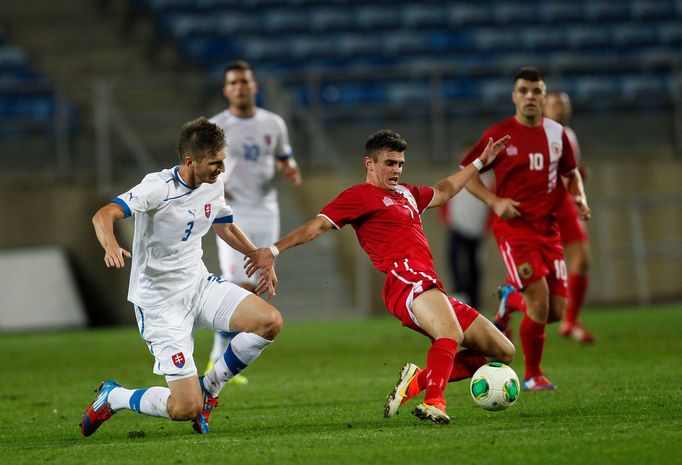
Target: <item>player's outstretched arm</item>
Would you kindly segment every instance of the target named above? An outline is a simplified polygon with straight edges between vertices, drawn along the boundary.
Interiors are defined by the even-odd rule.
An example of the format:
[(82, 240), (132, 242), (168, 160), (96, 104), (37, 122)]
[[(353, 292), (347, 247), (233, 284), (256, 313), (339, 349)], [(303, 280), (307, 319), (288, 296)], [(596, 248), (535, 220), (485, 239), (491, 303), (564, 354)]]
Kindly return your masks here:
[(289, 233), (269, 247), (260, 248), (246, 254), (244, 267), (248, 276), (252, 276), (257, 270), (270, 268), (278, 254), (290, 248), (307, 243), (315, 239), (333, 227), (330, 221), (323, 216), (317, 216), (300, 227)]
[(105, 251), (104, 261), (107, 268), (115, 267), (116, 268), (122, 268), (125, 266), (124, 257), (131, 258), (131, 253), (120, 247), (114, 234), (113, 227), (114, 222), (125, 217), (122, 207), (117, 204), (112, 202), (99, 209), (93, 217), (92, 221), (97, 238)]
[(245, 254), (256, 249), (255, 245), (250, 240), (241, 229), (235, 223), (216, 223), (212, 225), (215, 232), (226, 244), (243, 254)]
[(465, 167), (458, 172), (443, 179), (437, 182), (433, 187), (435, 194), (428, 207), (430, 208), (440, 206), (444, 204), (464, 188), (473, 177), (478, 177), (478, 172), (485, 166), (489, 165), (504, 148), (511, 138), (507, 135), (494, 142), (490, 137), (486, 146), (475, 162)]

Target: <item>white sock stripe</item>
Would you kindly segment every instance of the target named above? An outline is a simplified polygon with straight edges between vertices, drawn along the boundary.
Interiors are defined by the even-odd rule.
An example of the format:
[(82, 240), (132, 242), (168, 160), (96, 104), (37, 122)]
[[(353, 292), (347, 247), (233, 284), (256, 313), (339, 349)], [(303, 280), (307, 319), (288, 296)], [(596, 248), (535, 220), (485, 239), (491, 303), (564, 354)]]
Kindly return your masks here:
[(522, 283), (511, 252), (511, 247), (508, 242), (503, 243), (505, 244), (499, 246), (503, 260), (512, 280), (513, 280), (518, 290), (522, 288)]

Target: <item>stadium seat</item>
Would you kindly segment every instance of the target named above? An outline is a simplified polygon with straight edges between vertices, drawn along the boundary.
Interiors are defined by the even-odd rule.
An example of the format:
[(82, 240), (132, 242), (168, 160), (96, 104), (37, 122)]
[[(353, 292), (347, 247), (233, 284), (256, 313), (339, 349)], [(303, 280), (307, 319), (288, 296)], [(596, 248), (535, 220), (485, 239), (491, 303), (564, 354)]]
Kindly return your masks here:
[(436, 3), (432, 4), (422, 4), (418, 3), (408, 4), (402, 10), (402, 22), (406, 27), (414, 29), (447, 26), (448, 22), (447, 13), (445, 4)]
[(629, 19), (630, 13), (627, 3), (628, 2), (607, 0), (595, 0), (585, 3), (585, 18), (590, 21), (603, 24), (605, 22)]
[(671, 2), (663, 1), (641, 0), (631, 0), (631, 11), (633, 19), (639, 21), (662, 20), (668, 19), (675, 15), (675, 5)]
[(448, 17), (450, 25), (456, 27), (465, 27), (486, 24), (490, 24), (491, 14), (485, 3), (481, 2), (465, 3), (458, 2), (448, 7)]
[(538, 4), (538, 16), (541, 22), (556, 24), (564, 24), (580, 21), (584, 19), (583, 14), (583, 5), (575, 2), (546, 2)]

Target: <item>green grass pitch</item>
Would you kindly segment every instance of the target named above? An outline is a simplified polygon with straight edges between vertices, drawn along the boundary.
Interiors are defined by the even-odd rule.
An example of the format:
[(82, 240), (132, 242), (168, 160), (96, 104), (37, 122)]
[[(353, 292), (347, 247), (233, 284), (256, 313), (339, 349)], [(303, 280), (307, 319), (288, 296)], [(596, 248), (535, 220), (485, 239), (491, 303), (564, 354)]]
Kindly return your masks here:
[[(503, 412), (488, 412), (475, 406), (468, 393), (468, 380), (449, 385), (446, 395), (452, 424), (443, 426), (420, 422), (409, 411), (417, 404), (414, 399), (393, 419), (382, 418), (383, 402), (405, 360), (422, 364), (428, 341), (389, 318), (358, 321), (288, 323), (276, 342), (246, 372), (251, 384), (225, 388), (220, 405), (211, 418), (211, 433), (202, 437), (192, 433), (189, 422), (172, 422), (123, 411), (107, 422), (90, 438), (81, 437), (78, 423), (101, 380), (111, 376), (129, 388), (164, 384), (162, 378), (151, 374), (152, 358), (134, 328), (95, 330), (58, 333), (1, 335), (0, 340), (0, 463), (5, 464), (139, 464), (468, 464), (682, 464), (682, 304), (659, 307), (586, 310), (584, 317), (599, 338), (595, 346), (582, 346), (557, 336), (557, 325), (549, 327), (544, 366), (549, 378), (561, 387), (557, 392), (523, 393), (515, 406)], [(206, 330), (197, 335), (197, 364), (203, 368), (212, 336)], [(512, 365), (522, 377), (521, 350)]]

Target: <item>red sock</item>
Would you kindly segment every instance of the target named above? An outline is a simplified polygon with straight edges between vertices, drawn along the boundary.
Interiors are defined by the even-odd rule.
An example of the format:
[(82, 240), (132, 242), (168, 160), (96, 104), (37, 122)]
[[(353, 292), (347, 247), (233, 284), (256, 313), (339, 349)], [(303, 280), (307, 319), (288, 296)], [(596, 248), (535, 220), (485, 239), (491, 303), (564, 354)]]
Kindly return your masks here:
[(525, 368), (525, 379), (542, 374), (540, 366), (542, 358), (545, 340), (545, 324), (536, 322), (529, 318), (528, 315), (524, 315), (520, 325), (519, 331), (524, 358)]
[(418, 377), (419, 388), (426, 388), (425, 397), (426, 401), (434, 399), (442, 399), (444, 390), (453, 367), (454, 358), (458, 348), (458, 343), (452, 339), (446, 338), (440, 338), (434, 341), (427, 354), (426, 367)]
[(576, 322), (581, 308), (583, 304), (588, 285), (588, 278), (586, 275), (575, 273), (571, 273), (568, 278), (568, 292), (569, 290), (566, 312), (563, 320), (572, 324)]
[(486, 359), (477, 352), (470, 349), (465, 349), (456, 353), (454, 360), (453, 367), (449, 379), (450, 382), (457, 381), (471, 377), (479, 367), (486, 363)]
[(519, 290), (510, 294), (507, 298), (507, 307), (513, 311), (519, 311), (525, 314), (526, 310), (526, 306), (525, 299), (523, 295)]

